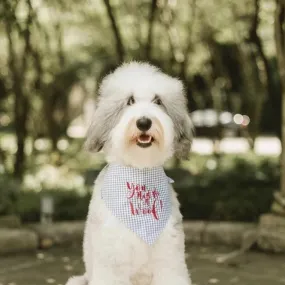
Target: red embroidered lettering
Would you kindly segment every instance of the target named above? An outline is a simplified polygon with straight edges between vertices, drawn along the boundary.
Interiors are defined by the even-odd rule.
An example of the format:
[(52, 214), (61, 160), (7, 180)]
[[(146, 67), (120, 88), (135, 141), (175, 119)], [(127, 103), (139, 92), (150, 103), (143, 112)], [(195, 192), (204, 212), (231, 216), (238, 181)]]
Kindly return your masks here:
[(151, 211), (153, 215), (156, 220), (159, 220), (156, 209), (156, 204), (157, 200), (155, 200), (153, 204), (152, 211)]
[(133, 197), (135, 193), (133, 184), (130, 184), (128, 181), (127, 183), (127, 188), (131, 191), (129, 196), (127, 197), (128, 199), (133, 198)]
[(135, 210), (132, 202), (130, 202), (130, 206), (132, 215), (135, 215)]

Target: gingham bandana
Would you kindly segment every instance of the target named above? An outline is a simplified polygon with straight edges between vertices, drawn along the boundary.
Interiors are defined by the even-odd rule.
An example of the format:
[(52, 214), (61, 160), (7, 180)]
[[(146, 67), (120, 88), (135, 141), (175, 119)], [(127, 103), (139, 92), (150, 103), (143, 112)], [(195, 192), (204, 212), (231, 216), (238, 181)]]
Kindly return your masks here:
[(118, 218), (124, 225), (135, 233), (149, 245), (153, 244), (163, 230), (170, 216), (171, 210), (171, 192), (169, 184), (174, 181), (167, 177), (162, 167), (139, 169), (110, 163), (107, 167), (101, 191), (101, 196), (108, 208), (116, 218)]

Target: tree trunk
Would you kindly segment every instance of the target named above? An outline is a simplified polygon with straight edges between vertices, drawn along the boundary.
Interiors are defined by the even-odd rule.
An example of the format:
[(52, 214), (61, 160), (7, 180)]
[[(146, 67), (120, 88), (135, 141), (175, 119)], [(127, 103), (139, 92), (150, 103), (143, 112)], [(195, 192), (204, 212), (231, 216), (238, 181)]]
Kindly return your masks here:
[[(25, 137), (26, 133), (25, 129), (26, 125), (25, 122), (25, 118), (22, 118), (23, 110), (27, 104), (23, 104), (23, 98), (24, 98), (21, 85), (22, 80), (16, 66), (16, 57), (14, 49), (14, 44), (12, 36), (12, 23), (13, 19), (12, 17), (12, 13), (7, 13), (4, 19), (5, 23), (6, 34), (8, 41), (8, 53), (9, 57), (8, 61), (9, 71), (11, 75), (12, 81), (12, 88), (14, 95), (14, 103), (15, 129), (17, 145), (17, 149), (15, 158), (14, 163), (14, 176), (19, 179), (21, 179), (23, 175), (24, 163), (25, 155), (24, 151), (25, 145)], [(9, 11), (11, 8), (7, 1), (4, 1), (4, 8)]]
[(116, 47), (117, 55), (119, 62), (123, 62), (124, 61), (125, 53), (124, 46), (123, 46), (121, 34), (116, 21), (111, 5), (109, 0), (104, 0), (104, 3), (106, 7), (107, 11), (112, 27), (113, 32), (116, 40)]
[(147, 39), (145, 50), (146, 55), (146, 59), (149, 60), (150, 60), (151, 56), (152, 45), (153, 33), (153, 29), (155, 17), (155, 15), (157, 8), (157, 0), (152, 0), (151, 3), (149, 18), (148, 34)]
[[(256, 94), (257, 93), (255, 102), (252, 105), (252, 121), (250, 127), (251, 135), (254, 143), (256, 138), (259, 134), (260, 124), (262, 116), (263, 107), (266, 100), (271, 95), (272, 91), (272, 80), (270, 68), (269, 63), (264, 52), (262, 43), (258, 33), (260, 22), (259, 14), (260, 12), (260, 0), (254, 0), (255, 11), (253, 16), (252, 21), (251, 27), (249, 31), (249, 43), (254, 46), (256, 51), (250, 52), (255, 63), (257, 67), (253, 72), (256, 73), (256, 76), (252, 75), (256, 85), (255, 90)], [(260, 64), (261, 68), (259, 66)]]
[[(9, 55), (8, 64), (9, 70), (12, 80), (12, 89), (14, 97), (14, 113), (15, 131), (17, 143), (17, 150), (14, 162), (14, 176), (21, 180), (23, 177), (25, 167), (25, 144), (28, 133), (27, 124), (30, 107), (29, 94), (27, 80), (26, 76), (28, 67), (28, 60), (32, 52), (31, 39), (31, 32), (30, 30), (33, 19), (33, 14), (31, 1), (27, 0), (26, 3), (28, 10), (28, 14), (26, 19), (24, 28), (22, 29), (17, 21), (16, 12), (17, 4), (5, 0), (3, 3), (4, 10), (8, 13), (4, 13), (4, 18), (5, 30), (8, 41), (8, 57)], [(20, 35), (23, 42), (23, 52), (18, 59), (16, 53), (16, 44), (13, 39), (13, 34), (17, 32)]]
[(276, 0), (275, 26), (275, 36), (277, 56), (279, 71), (281, 81), (282, 93), (282, 119), (281, 123), (282, 129), (282, 143), (281, 166), (281, 192), (282, 196), (285, 196), (285, 0)]
[[(173, 69), (173, 67), (176, 61), (175, 54), (177, 46), (176, 47), (175, 40), (172, 34), (171, 29), (174, 25), (174, 20), (175, 22), (176, 15), (175, 11), (167, 6), (163, 8), (160, 14), (159, 20), (164, 27), (167, 34), (170, 50), (170, 52), (167, 66), (167, 70), (172, 71)], [(170, 16), (166, 17), (164, 17), (164, 13), (169, 13)]]
[[(16, 128), (17, 148), (14, 165), (14, 176), (20, 180), (22, 180), (24, 172), (25, 166), (25, 147), (26, 135), (27, 133), (25, 124), (20, 124), (24, 126), (23, 127), (22, 129)], [(19, 123), (17, 127), (21, 127), (19, 125)]]
[[(17, 150), (14, 163), (14, 176), (20, 180), (22, 180), (24, 172), (25, 166), (25, 145), (28, 131), (27, 130), (27, 123), (29, 107), (29, 103), (27, 99), (22, 92), (19, 92), (15, 93), (15, 112), (14, 110), (15, 118), (15, 126), (17, 145)], [(14, 82), (14, 85), (21, 84), (18, 82)]]
[(196, 0), (192, 0), (191, 9), (192, 13), (191, 16), (191, 20), (189, 21), (188, 28), (188, 41), (184, 50), (183, 49), (184, 59), (181, 63), (180, 70), (180, 76), (181, 80), (186, 81), (188, 64), (189, 64), (189, 54), (193, 45), (193, 33), (195, 20), (196, 14)]
[(260, 0), (255, 0), (255, 12), (250, 32), (250, 41), (256, 46), (258, 53), (259, 56), (263, 66), (264, 72), (263, 81), (264, 79), (264, 84), (266, 85), (268, 96), (272, 95), (273, 85), (269, 62), (265, 54), (261, 40), (257, 32), (259, 28), (260, 22), (259, 18), (260, 8)]

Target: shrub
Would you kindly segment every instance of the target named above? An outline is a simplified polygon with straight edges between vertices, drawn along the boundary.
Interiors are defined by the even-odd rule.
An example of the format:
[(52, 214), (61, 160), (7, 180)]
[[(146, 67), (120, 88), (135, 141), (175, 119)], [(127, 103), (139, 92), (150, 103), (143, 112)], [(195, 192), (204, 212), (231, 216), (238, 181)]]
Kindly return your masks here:
[(256, 221), (261, 214), (269, 211), (273, 197), (273, 192), (277, 190), (279, 186), (279, 169), (278, 164), (266, 160), (258, 164), (251, 163), (245, 160), (237, 160), (233, 167), (224, 169), (218, 168), (214, 170), (205, 170), (195, 175), (191, 175), (189, 171), (187, 176), (184, 169), (184, 175), (179, 174), (180, 170), (173, 170), (169, 171), (169, 175), (177, 182), (173, 185), (178, 193), (181, 206), (182, 213), (185, 219), (221, 220), (230, 221)]
[(16, 208), (18, 213), (21, 218), (22, 222), (36, 222), (40, 221), (40, 205), (41, 195), (48, 194), (52, 196), (54, 200), (54, 214), (53, 218), (55, 221), (74, 220), (81, 220), (85, 219), (87, 215), (90, 198), (90, 194), (80, 195), (74, 190), (67, 191), (65, 190), (58, 189), (51, 191), (44, 191), (40, 193), (31, 191), (26, 191), (21, 193), (17, 202)]
[(38, 192), (30, 191), (25, 191), (20, 193), (19, 197), (16, 204), (17, 213), (21, 218), (22, 222), (38, 222), (40, 219), (40, 195)]
[(21, 187), (19, 183), (11, 178), (10, 176), (6, 175), (0, 175), (0, 215), (9, 214), (14, 214), (15, 212), (15, 204), (17, 200), (18, 195), (20, 192)]
[[(280, 170), (278, 162), (270, 159), (262, 160), (259, 157), (258, 161), (242, 159), (236, 159), (226, 163), (221, 163), (216, 169), (210, 170), (205, 166), (200, 168), (192, 172), (186, 169), (172, 169), (167, 171), (168, 175), (175, 180), (174, 186), (177, 192), (181, 205), (181, 210), (185, 219), (219, 220), (228, 221), (256, 221), (261, 214), (269, 211), (272, 202), (273, 192), (279, 189), (279, 182)], [(54, 221), (69, 220), (76, 220), (85, 219), (87, 214), (90, 197), (90, 193), (80, 194), (74, 189), (63, 189), (43, 190), (39, 192), (33, 191), (19, 191), (19, 185), (7, 177), (0, 176), (0, 214), (14, 213), (18, 213), (23, 222), (38, 222), (40, 219), (40, 203), (41, 195), (48, 193), (54, 197), (55, 205)]]
[(86, 219), (89, 203), (92, 195), (88, 194), (84, 195), (80, 195), (74, 191), (72, 192), (68, 191), (57, 191), (56, 195), (54, 196), (55, 198), (55, 212), (54, 219), (57, 220), (82, 220)]

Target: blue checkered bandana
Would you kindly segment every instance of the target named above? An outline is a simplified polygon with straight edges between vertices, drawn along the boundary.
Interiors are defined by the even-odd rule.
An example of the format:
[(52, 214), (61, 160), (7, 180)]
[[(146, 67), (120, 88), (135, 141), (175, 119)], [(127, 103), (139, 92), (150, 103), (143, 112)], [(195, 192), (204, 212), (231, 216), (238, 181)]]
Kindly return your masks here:
[(147, 168), (141, 169), (114, 164), (107, 165), (107, 167), (101, 191), (101, 196), (107, 207), (112, 213), (117, 218), (128, 228), (138, 235), (140, 238), (150, 245), (155, 242), (166, 225), (171, 213), (171, 190), (168, 184), (174, 181), (167, 177), (162, 167)]

